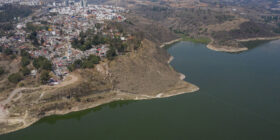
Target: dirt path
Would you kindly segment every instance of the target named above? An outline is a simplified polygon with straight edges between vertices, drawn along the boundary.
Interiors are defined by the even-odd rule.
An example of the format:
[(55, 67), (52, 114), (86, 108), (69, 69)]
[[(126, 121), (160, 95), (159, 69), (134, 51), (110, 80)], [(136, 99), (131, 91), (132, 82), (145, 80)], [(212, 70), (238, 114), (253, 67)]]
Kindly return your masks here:
[(21, 88), (18, 88), (14, 89), (6, 100), (0, 101), (0, 105), (3, 105), (4, 106), (10, 102), (11, 102), (11, 101), (15, 96), (16, 95), (22, 91), (25, 90), (32, 90), (42, 88), (56, 88), (66, 86), (74, 83), (79, 80), (78, 79), (78, 77), (77, 76), (73, 74), (69, 74), (66, 78), (66, 80), (59, 84), (55, 86), (49, 86), (45, 85), (38, 87), (32, 88), (34, 87), (30, 88), (24, 88), (26, 87)]
[(16, 88), (16, 89), (12, 91), (7, 99), (0, 102), (0, 106), (1, 105), (5, 106), (7, 104), (12, 100), (15, 95), (23, 90), (28, 89), (32, 89), (30, 88)]
[(72, 84), (78, 81), (79, 79), (77, 75), (73, 74), (69, 74), (62, 83), (59, 84), (54, 86), (46, 86), (49, 87), (53, 88), (56, 87), (54, 88), (62, 87)]
[[(15, 101), (21, 98), (22, 94), (21, 91), (28, 89), (38, 89), (36, 88), (18, 88), (14, 90), (13, 90), (7, 99), (0, 102), (0, 122), (3, 121), (5, 121), (7, 117), (9, 114), (8, 108), (7, 110), (5, 107), (5, 105), (9, 103), (13, 100)], [(14, 98), (19, 92), (21, 94), (18, 97)]]
[[(5, 105), (10, 103), (12, 100), (16, 100), (15, 101), (21, 98), (22, 97), (22, 93), (21, 92), (24, 90), (33, 90), (42, 88), (46, 89), (47, 88), (56, 88), (63, 87), (74, 83), (79, 80), (78, 76), (77, 76), (73, 74), (69, 74), (63, 82), (58, 85), (54, 86), (50, 86), (44, 85), (39, 87), (35, 87), (29, 88), (28, 87), (18, 88), (14, 89), (10, 94), (8, 98), (2, 101), (0, 101), (0, 121), (4, 119), (8, 116), (9, 112), (6, 108), (5, 110)], [(15, 98), (13, 97), (20, 93), (20, 94), (21, 95)], [(39, 99), (44, 95), (44, 91), (40, 96)]]
[(8, 112), (4, 107), (4, 106), (0, 104), (0, 123), (2, 119), (5, 119), (8, 114)]

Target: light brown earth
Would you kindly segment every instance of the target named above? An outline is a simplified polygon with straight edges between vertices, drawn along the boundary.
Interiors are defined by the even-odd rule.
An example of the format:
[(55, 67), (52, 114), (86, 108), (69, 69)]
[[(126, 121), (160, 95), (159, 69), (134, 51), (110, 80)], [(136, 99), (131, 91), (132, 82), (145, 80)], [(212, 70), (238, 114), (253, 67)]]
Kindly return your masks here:
[(241, 52), (246, 51), (249, 49), (245, 47), (237, 47), (225, 46), (221, 46), (215, 45), (211, 43), (210, 42), (207, 46), (207, 48), (214, 51), (227, 52), (232, 53), (237, 52)]
[(247, 19), (241, 18), (237, 18), (231, 21), (226, 21), (220, 24), (212, 24), (205, 27), (207, 28), (209, 33), (223, 31), (229, 31), (238, 29), (241, 27), (239, 27), (242, 23), (250, 21)]

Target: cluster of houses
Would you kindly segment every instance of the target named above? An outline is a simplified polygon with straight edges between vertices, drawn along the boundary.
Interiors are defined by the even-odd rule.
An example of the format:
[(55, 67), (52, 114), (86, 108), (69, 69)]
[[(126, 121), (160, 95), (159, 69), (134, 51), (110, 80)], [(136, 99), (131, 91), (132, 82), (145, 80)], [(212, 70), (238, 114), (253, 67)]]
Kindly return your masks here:
[(17, 4), (22, 5), (33, 6), (42, 5), (45, 3), (41, 0), (0, 0), (0, 6), (4, 5), (5, 4)]
[[(30, 17), (23, 20), (17, 25), (14, 35), (9, 37), (4, 37), (0, 38), (0, 46), (5, 48), (9, 48), (15, 52), (19, 53), (21, 49), (26, 49), (33, 58), (38, 58), (36, 57), (42, 56), (46, 58), (52, 62), (53, 66), (53, 72), (56, 76), (61, 77), (65, 76), (69, 72), (67, 68), (68, 65), (74, 63), (76, 60), (88, 57), (90, 55), (96, 55), (101, 57), (101, 58), (106, 56), (106, 52), (110, 49), (109, 48), (108, 44), (103, 44), (95, 46), (93, 45), (91, 49), (85, 51), (81, 51), (77, 49), (72, 48), (71, 44), (71, 40), (79, 37), (80, 32), (85, 32), (89, 29), (94, 29), (96, 33), (97, 31), (102, 32), (102, 28), (98, 29), (94, 27), (98, 23), (104, 23), (100, 20), (113, 20), (116, 18), (121, 17), (120, 19), (124, 20), (125, 18), (118, 14), (123, 11), (123, 9), (110, 6), (89, 6), (83, 7), (75, 7), (71, 6), (67, 7), (57, 7), (51, 10), (51, 12), (57, 12), (54, 14), (49, 12), (34, 19), (30, 18)], [(32, 23), (32, 26), (40, 28), (36, 30), (36, 37), (39, 43), (39, 46), (33, 46), (29, 37), (32, 32), (27, 30), (27, 25)], [(113, 36), (113, 32), (111, 29), (108, 33), (103, 32), (103, 34), (108, 34)], [(121, 36), (122, 40), (125, 40), (125, 37)], [(90, 16), (91, 14), (95, 14), (95, 16)], [(33, 74), (37, 75), (34, 71)]]
[(63, 6), (55, 6), (49, 11), (53, 13), (58, 13), (62, 15), (77, 16), (77, 15), (80, 16), (80, 15), (85, 18), (94, 18), (99, 21), (110, 20), (115, 20), (120, 22), (126, 20), (124, 19), (126, 18), (119, 13), (128, 12), (123, 8), (114, 6), (104, 5), (98, 5), (84, 4), (87, 3), (83, 0), (81, 1), (84, 3), (81, 3), (77, 2), (71, 5)]

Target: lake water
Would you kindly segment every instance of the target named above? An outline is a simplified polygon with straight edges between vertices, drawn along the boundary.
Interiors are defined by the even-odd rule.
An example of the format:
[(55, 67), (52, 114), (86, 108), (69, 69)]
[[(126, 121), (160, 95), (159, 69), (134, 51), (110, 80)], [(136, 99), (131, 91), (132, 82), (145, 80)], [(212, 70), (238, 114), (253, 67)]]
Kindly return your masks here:
[(108, 104), (92, 109), (61, 116), (54, 116), (45, 118), (30, 127), (15, 132), (0, 136), (0, 140), (104, 140), (111, 140), (115, 139), (124, 140), (187, 140), (280, 140), (280, 40), (267, 43), (246, 52), (235, 54), (225, 53), (208, 50), (205, 45), (186, 42), (181, 42), (168, 49), (168, 52), (175, 57), (171, 64), (177, 71), (186, 75), (186, 80), (199, 86), (200, 90), (194, 93), (190, 93), (168, 98), (139, 101), (121, 101)]

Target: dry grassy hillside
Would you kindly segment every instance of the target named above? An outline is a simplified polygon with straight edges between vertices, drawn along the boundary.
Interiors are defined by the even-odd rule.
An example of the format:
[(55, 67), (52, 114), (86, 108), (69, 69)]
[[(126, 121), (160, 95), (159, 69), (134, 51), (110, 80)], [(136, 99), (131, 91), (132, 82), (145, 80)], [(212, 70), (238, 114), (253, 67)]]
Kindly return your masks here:
[(114, 61), (109, 64), (109, 71), (112, 75), (115, 82), (115, 88), (125, 92), (131, 93), (140, 94), (144, 93), (150, 95), (157, 94), (165, 91), (169, 88), (171, 88), (179, 82), (178, 77), (179, 79), (179, 74), (172, 69), (167, 62), (170, 56), (163, 50), (155, 46), (155, 44), (149, 41), (145, 40), (143, 43), (143, 47), (138, 50), (137, 52), (131, 53), (127, 56), (120, 57)]

